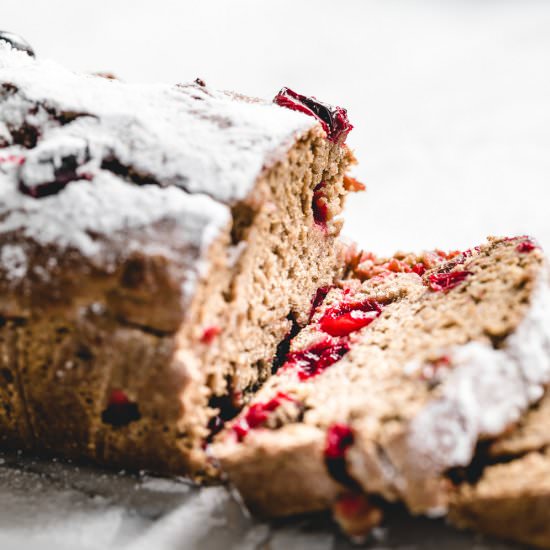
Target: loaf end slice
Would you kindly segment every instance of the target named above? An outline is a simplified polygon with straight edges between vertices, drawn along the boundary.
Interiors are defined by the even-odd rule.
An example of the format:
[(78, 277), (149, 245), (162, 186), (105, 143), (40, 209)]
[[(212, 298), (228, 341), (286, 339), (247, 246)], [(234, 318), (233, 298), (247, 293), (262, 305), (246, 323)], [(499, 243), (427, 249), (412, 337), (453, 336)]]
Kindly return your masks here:
[(0, 429), (4, 445), (72, 458), (87, 458), (111, 466), (173, 473), (216, 474), (203, 449), (216, 428), (215, 417), (234, 414), (270, 373), (278, 344), (293, 326), (306, 323), (316, 287), (332, 283), (342, 267), (336, 240), (341, 224), (339, 217), (349, 186), (343, 176), (355, 159), (343, 141), (349, 130), (344, 111), (323, 104), (322, 109), (339, 114), (338, 129), (302, 110), (211, 88), (202, 81), (175, 85), (143, 85), (73, 73), (51, 62), (32, 59), (0, 42), (0, 302), (2, 359), (5, 375), (0, 381)]

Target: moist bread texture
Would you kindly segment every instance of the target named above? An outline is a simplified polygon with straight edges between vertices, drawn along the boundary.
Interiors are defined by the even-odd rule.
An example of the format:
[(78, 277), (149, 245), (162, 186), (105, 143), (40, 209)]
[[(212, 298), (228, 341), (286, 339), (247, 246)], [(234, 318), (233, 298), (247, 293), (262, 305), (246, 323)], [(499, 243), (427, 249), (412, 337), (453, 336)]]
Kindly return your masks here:
[(329, 508), (349, 488), (384, 497), (388, 501), (403, 500), (413, 514), (443, 515), (454, 492), (446, 471), (470, 464), (478, 442), (500, 436), (534, 402), (539, 400), (550, 377), (550, 300), (547, 263), (540, 249), (527, 237), (499, 239), (491, 238), (485, 245), (457, 254), (418, 257), (402, 254), (381, 263), (364, 254), (350, 263), (354, 276), (327, 290), (317, 299), (310, 324), (293, 339), (285, 362), (242, 412), (220, 435), (211, 449), (252, 510), (269, 517)]
[(329, 139), (323, 126), (314, 118), (268, 102), (210, 88), (201, 81), (179, 85), (130, 84), (97, 76), (75, 74), (49, 61), (37, 61), (0, 43), (0, 446), (76, 458), (87, 458), (106, 465), (168, 473), (215, 474), (204, 452), (205, 441), (215, 427), (212, 422), (222, 410), (238, 410), (270, 372), (277, 346), (293, 326), (306, 323), (312, 297), (319, 286), (330, 284), (342, 269), (337, 238), (346, 187), (344, 172), (355, 159), (342, 140)]

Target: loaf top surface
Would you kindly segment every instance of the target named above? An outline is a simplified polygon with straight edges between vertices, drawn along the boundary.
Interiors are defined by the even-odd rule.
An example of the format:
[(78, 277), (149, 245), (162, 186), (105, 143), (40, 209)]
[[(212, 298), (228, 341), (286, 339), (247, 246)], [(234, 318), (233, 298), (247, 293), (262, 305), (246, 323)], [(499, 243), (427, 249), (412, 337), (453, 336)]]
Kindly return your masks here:
[[(167, 221), (177, 227), (177, 234), (171, 231), (171, 238), (195, 250), (193, 262), (230, 219), (230, 206), (249, 194), (262, 170), (283, 157), (296, 138), (319, 123), (305, 114), (282, 108), (272, 102), (252, 99), (232, 93), (212, 89), (199, 80), (188, 84), (135, 84), (93, 75), (77, 74), (51, 61), (36, 60), (0, 41), (0, 259), (9, 280), (25, 275), (25, 242), (75, 251), (84, 256), (95, 257), (110, 247), (117, 235), (122, 235), (127, 246), (132, 248), (131, 231)], [(141, 234), (137, 246), (142, 247), (146, 239)], [(154, 246), (170, 248), (157, 241)]]

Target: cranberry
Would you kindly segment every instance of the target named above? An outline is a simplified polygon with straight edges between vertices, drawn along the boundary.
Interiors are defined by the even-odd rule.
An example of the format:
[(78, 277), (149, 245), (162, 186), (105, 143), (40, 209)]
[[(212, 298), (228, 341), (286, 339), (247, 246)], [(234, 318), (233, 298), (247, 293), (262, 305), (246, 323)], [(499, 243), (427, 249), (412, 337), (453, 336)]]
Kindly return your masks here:
[(265, 424), (271, 413), (277, 409), (283, 402), (287, 401), (294, 402), (293, 398), (283, 392), (279, 392), (271, 399), (265, 403), (256, 403), (250, 407), (244, 417), (237, 421), (232, 427), (233, 432), (236, 434), (238, 441), (242, 441), (251, 430), (260, 427)]
[(24, 156), (11, 154), (4, 157), (5, 156), (0, 156), (0, 164), (14, 164), (20, 166), (24, 164), (26, 160)]
[(346, 191), (351, 192), (355, 192), (364, 191), (366, 188), (365, 184), (361, 183), (357, 179), (352, 177), (348, 175), (344, 175), (343, 181), (343, 185)]
[(432, 291), (448, 291), (454, 288), (464, 281), (473, 272), (467, 271), (456, 271), (454, 272), (433, 274), (429, 276), (429, 286)]
[(325, 184), (323, 181), (314, 188), (312, 203), (313, 216), (315, 223), (325, 229), (328, 218), (328, 208), (324, 191)]
[(536, 248), (536, 246), (533, 242), (529, 240), (525, 240), (517, 245), (516, 250), (520, 253), (528, 253), (532, 251)]
[(101, 416), (103, 422), (116, 427), (124, 426), (141, 418), (137, 404), (129, 400), (127, 395), (122, 389), (113, 389), (110, 395), (107, 408), (103, 412)]
[(281, 370), (284, 371), (296, 371), (300, 380), (304, 381), (316, 376), (341, 359), (350, 350), (349, 343), (342, 341), (335, 343), (327, 339), (317, 343), (308, 349), (300, 351), (291, 352), (287, 357), (287, 361)]
[(344, 484), (349, 485), (354, 483), (347, 472), (345, 460), (345, 455), (348, 449), (354, 443), (354, 435), (351, 429), (348, 425), (340, 423), (335, 423), (328, 428), (326, 438), (324, 453), (326, 466), (332, 476), (338, 481)]
[(332, 336), (346, 336), (351, 333), (367, 326), (379, 316), (382, 311), (382, 306), (376, 301), (371, 299), (367, 299), (360, 302), (352, 303), (342, 303), (326, 311), (319, 322), (321, 329)]
[(77, 170), (83, 163), (88, 161), (90, 157), (79, 158), (74, 155), (69, 155), (61, 159), (61, 165), (55, 168), (53, 181), (45, 182), (38, 184), (28, 184), (24, 179), (20, 179), (19, 184), (19, 191), (34, 198), (40, 198), (55, 194), (62, 190), (69, 183), (76, 180), (90, 180), (94, 178), (90, 173), (82, 174), (78, 174)]
[(312, 300), (311, 305), (312, 303), (310, 314), (310, 321), (318, 307), (322, 304), (330, 290), (334, 288), (334, 285), (328, 285), (330, 286), (325, 286), (318, 288)]
[(340, 459), (344, 458), (346, 451), (354, 443), (354, 436), (352, 430), (348, 425), (340, 423), (332, 424), (327, 431), (326, 442), (324, 453), (327, 459)]
[(281, 89), (274, 99), (274, 102), (281, 106), (315, 117), (321, 124), (326, 133), (329, 140), (335, 142), (340, 143), (344, 142), (348, 134), (353, 128), (347, 117), (347, 111), (340, 107), (336, 107), (319, 101), (313, 97), (308, 97), (297, 93), (285, 87)]
[(417, 275), (421, 276), (425, 273), (426, 269), (426, 268), (423, 263), (418, 263), (412, 266), (412, 272), (416, 273)]
[(207, 344), (211, 344), (214, 340), (221, 332), (221, 328), (217, 326), (211, 326), (206, 328), (205, 328), (202, 334), (201, 338), (201, 342)]
[(340, 496), (333, 506), (332, 512), (334, 518), (341, 528), (348, 536), (356, 538), (359, 543), (361, 541), (371, 533), (373, 528), (380, 524), (383, 518), (383, 512), (378, 506), (374, 506), (365, 494), (355, 491), (351, 491)]

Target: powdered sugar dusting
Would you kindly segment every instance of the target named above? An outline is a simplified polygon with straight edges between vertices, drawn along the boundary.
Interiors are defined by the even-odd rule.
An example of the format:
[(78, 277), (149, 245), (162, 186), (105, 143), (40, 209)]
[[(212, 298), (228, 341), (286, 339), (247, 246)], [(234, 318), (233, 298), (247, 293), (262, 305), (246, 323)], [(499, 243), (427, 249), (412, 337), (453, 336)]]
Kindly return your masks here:
[[(231, 205), (247, 196), (264, 167), (280, 158), (299, 135), (318, 124), (309, 117), (284, 109), (272, 103), (247, 99), (195, 83), (177, 86), (161, 84), (130, 84), (89, 75), (78, 75), (50, 61), (37, 61), (0, 41), (0, 137), (8, 144), (2, 151), (19, 157), (20, 162), (0, 163), (0, 236), (16, 233), (45, 245), (52, 244), (59, 249), (72, 248), (91, 258), (99, 254), (107, 241), (132, 229), (145, 228), (158, 221), (170, 220), (178, 225), (181, 242), (203, 252), (229, 223)], [(15, 268), (13, 250), (4, 247), (1, 258), (10, 278), (24, 276), (24, 249), (19, 249)], [(22, 194), (21, 185), (32, 194), (33, 187), (59, 181), (59, 170), (65, 170), (60, 191), (48, 192), (38, 199)], [(206, 267), (198, 260), (184, 283), (184, 291), (189, 294)], [(172, 243), (161, 244), (162, 252), (170, 253)], [(137, 245), (126, 236), (128, 248)]]
[(26, 275), (28, 266), (27, 263), (27, 257), (22, 247), (17, 245), (5, 244), (0, 249), (0, 263), (6, 271), (6, 277), (10, 280), (16, 280), (22, 278)]
[(100, 233), (112, 237), (115, 232), (147, 226), (157, 221), (171, 219), (182, 227), (182, 236), (199, 245), (208, 245), (201, 241), (206, 234), (209, 241), (215, 232), (212, 226), (218, 229), (229, 221), (228, 208), (204, 195), (187, 195), (176, 188), (140, 187), (123, 181), (108, 173), (102, 173), (96, 177), (93, 183), (83, 180), (74, 182), (59, 194), (37, 200), (20, 193), (14, 180), (0, 177), (0, 210), (3, 214), (0, 223), (0, 234), (17, 232), (42, 244), (55, 243), (61, 247), (74, 247), (87, 256), (97, 255), (105, 244), (94, 236)]
[(550, 296), (546, 268), (544, 268), (531, 299), (530, 307), (517, 329), (506, 341), (502, 349), (495, 349), (486, 344), (474, 342), (449, 350), (454, 368), (443, 384), (440, 398), (429, 403), (410, 423), (408, 438), (408, 462), (411, 469), (418, 472), (438, 474), (451, 467), (469, 465), (479, 437), (498, 435), (519, 418), (522, 412), (542, 395), (543, 387), (550, 379)]
[(52, 62), (36, 62), (0, 43), (0, 82), (16, 86), (21, 91), (4, 99), (0, 116), (0, 122), (16, 125), (32, 117), (43, 116), (44, 110), (29, 114), (29, 102), (67, 113), (80, 114), (78, 118), (62, 126), (41, 120), (36, 121), (44, 130), (41, 140), (46, 142), (53, 131), (57, 140), (78, 137), (87, 141), (93, 157), (100, 158), (112, 153), (123, 163), (156, 177), (159, 181), (180, 185), (192, 193), (207, 193), (219, 201), (229, 202), (245, 198), (263, 167), (286, 150), (296, 136), (317, 124), (308, 116), (281, 108), (271, 102), (244, 100), (238, 96), (193, 83), (175, 86), (130, 84), (98, 77), (74, 74)]

